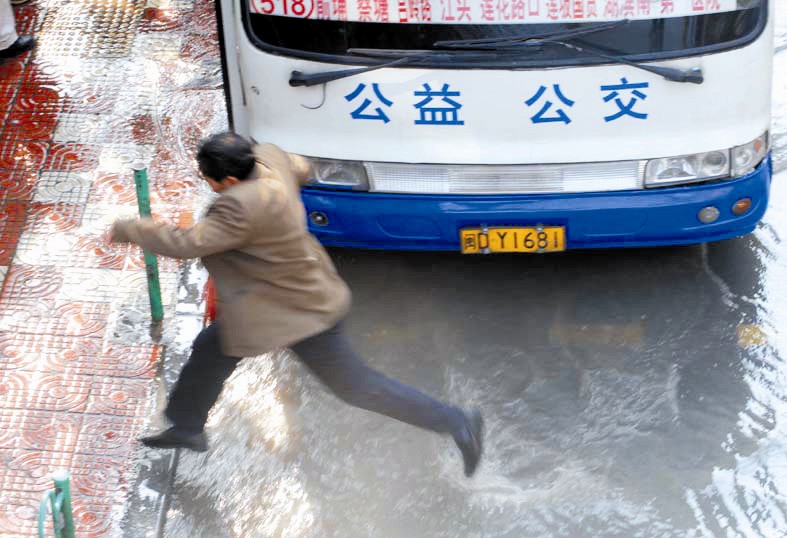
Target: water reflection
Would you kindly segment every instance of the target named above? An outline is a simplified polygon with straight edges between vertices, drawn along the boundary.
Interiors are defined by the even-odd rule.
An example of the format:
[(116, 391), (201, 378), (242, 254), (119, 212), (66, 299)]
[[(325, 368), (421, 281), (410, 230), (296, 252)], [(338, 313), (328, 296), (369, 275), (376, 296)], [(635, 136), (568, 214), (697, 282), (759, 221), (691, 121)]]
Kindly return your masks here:
[(760, 293), (754, 298), (747, 313), (754, 320), (765, 338), (761, 345), (749, 346), (744, 350), (741, 363), (742, 374), (750, 395), (744, 405), (738, 409), (738, 423), (725, 448), (736, 456), (733, 463), (716, 467), (707, 487), (687, 490), (687, 501), (692, 508), (703, 536), (717, 536), (733, 528), (738, 536), (783, 536), (786, 528), (787, 460), (787, 426), (784, 420), (787, 383), (787, 369), (784, 363), (784, 353), (787, 346), (784, 329), (787, 318), (785, 308), (787, 273), (787, 249), (780, 239), (787, 230), (784, 209), (787, 196), (783, 181), (787, 178), (783, 173), (775, 178), (771, 208), (764, 224), (756, 233), (752, 242), (752, 252), (762, 261)]
[[(360, 333), (373, 319), (398, 335), (416, 331), (414, 355), (425, 371), (413, 377), (428, 380), (428, 370), (446, 371), (446, 386), (459, 392), (458, 399), (480, 402), (490, 415), (490, 459), (465, 501), (517, 509), (517, 513), (490, 521), (488, 515), (475, 514), (476, 526), (517, 535), (565, 535), (532, 527), (535, 522), (561, 518), (569, 535), (612, 535), (610, 528), (626, 528), (628, 533), (648, 535), (658, 521), (688, 529), (694, 518), (682, 499), (686, 487), (705, 487), (714, 466), (735, 461), (732, 452), (723, 446), (736, 427), (738, 409), (743, 408), (749, 395), (741, 370), (742, 351), (738, 341), (738, 325), (754, 325), (745, 297), (758, 296), (757, 262), (747, 241), (705, 247), (656, 251), (575, 254), (524, 262), (521, 258), (482, 260), (410, 255), (406, 261), (409, 274), (435, 275), (425, 283), (410, 282), (407, 291), (395, 287), (380, 298), (380, 290), (363, 282), (368, 266), (357, 272), (356, 289), (372, 288), (387, 312), (375, 314), (372, 305), (359, 316)], [(727, 282), (715, 269), (717, 260), (733, 260), (756, 276)], [(380, 262), (395, 283), (398, 257)], [(386, 321), (386, 314), (397, 311), (412, 315), (401, 323)], [(423, 332), (431, 330), (427, 320), (441, 320), (431, 340)], [(393, 352), (402, 345), (392, 340), (377, 355)], [(596, 523), (574, 517), (586, 511)], [(359, 299), (360, 304), (372, 304), (371, 297)], [(356, 259), (356, 266), (375, 263)], [(382, 344), (367, 347), (370, 354)], [(406, 305), (418, 296), (417, 306)]]

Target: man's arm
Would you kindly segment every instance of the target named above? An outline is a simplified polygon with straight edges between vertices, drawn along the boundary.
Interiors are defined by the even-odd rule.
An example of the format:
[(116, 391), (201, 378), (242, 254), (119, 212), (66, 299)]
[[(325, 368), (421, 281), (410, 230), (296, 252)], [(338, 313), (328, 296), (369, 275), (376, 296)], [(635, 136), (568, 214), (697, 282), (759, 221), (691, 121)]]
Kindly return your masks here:
[(300, 155), (288, 153), (289, 158), (292, 164), (292, 169), (300, 186), (304, 186), (311, 178), (313, 170), (312, 163), (306, 158)]
[(243, 246), (248, 240), (250, 227), (241, 204), (232, 198), (222, 196), (216, 202), (202, 221), (189, 228), (179, 228), (174, 226), (156, 223), (152, 219), (130, 220), (119, 221), (114, 224), (111, 233), (110, 241), (120, 243), (134, 243), (153, 253), (174, 258), (198, 258), (234, 249)]
[(298, 186), (304, 186), (311, 177), (312, 173), (312, 164), (308, 159), (300, 155), (288, 153), (273, 144), (261, 144), (256, 146), (255, 151), (256, 158), (270, 167), (275, 169), (279, 169), (281, 172), (290, 171), (296, 179)]

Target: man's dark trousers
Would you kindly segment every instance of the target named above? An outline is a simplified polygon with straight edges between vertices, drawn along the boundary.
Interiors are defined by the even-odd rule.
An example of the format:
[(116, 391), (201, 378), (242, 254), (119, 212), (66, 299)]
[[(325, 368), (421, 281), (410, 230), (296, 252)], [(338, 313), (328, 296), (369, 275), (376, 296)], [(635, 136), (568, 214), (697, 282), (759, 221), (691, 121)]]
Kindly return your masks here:
[[(464, 424), (464, 416), (460, 410), (432, 398), (412, 387), (390, 378), (368, 367), (351, 347), (340, 324), (334, 328), (291, 346), (300, 360), (338, 397), (350, 405), (385, 415), (418, 427), (440, 433), (457, 433)], [(177, 431), (184, 434), (195, 434), (203, 431), (209, 411), (218, 398), (224, 383), (242, 359), (225, 355), (221, 352), (217, 323), (202, 330), (194, 341), (191, 356), (184, 367), (172, 392), (165, 413)]]

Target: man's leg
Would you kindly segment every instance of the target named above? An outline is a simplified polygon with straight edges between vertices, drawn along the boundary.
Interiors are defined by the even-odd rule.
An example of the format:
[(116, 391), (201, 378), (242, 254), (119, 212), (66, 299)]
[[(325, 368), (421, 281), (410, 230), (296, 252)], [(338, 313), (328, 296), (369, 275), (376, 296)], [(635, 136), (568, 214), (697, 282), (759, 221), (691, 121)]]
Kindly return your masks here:
[(202, 432), (210, 410), (218, 399), (224, 383), (236, 368), (241, 359), (227, 356), (221, 351), (219, 338), (218, 325), (214, 323), (201, 331), (194, 341), (190, 357), (181, 371), (175, 386), (171, 392), (165, 414), (173, 424), (176, 431), (188, 435), (192, 435)]
[(388, 416), (406, 423), (435, 432), (451, 434), (462, 452), (465, 462), (465, 473), (469, 476), (473, 474), (480, 458), (482, 449), (482, 422), (479, 412), (468, 416), (459, 408), (448, 405), (426, 395), (412, 387), (390, 378), (367, 366), (352, 348), (343, 331), (341, 323), (335, 328), (296, 344), (292, 348), (303, 363), (342, 400), (351, 405)]
[(366, 365), (353, 349), (340, 325), (330, 330), (294, 345), (292, 349), (306, 366), (339, 398), (350, 405), (385, 415), (415, 426), (440, 433), (451, 433), (461, 428), (464, 418), (462, 411), (430, 397), (410, 386), (388, 377)]
[(193, 343), (191, 355), (181, 371), (175, 386), (171, 392), (165, 414), (172, 423), (172, 427), (155, 435), (142, 438), (141, 442), (147, 446), (157, 448), (186, 448), (197, 451), (207, 451), (207, 439), (203, 431), (210, 410), (220, 395), (224, 383), (237, 366), (241, 359), (227, 356), (221, 351), (217, 324), (214, 324), (202, 330)]
[(15, 29), (15, 22), (13, 10), (11, 6), (10, 0), (0, 0), (0, 50), (7, 49), (19, 39)]

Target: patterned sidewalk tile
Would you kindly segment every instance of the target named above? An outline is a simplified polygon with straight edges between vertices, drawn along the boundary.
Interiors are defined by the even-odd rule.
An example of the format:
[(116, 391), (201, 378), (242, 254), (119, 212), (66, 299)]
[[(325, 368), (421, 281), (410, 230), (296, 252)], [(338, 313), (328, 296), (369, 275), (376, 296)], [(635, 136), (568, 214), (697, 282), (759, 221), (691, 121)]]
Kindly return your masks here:
[(0, 204), (0, 266), (8, 266), (11, 262), (18, 238), (24, 228), (29, 202), (23, 201), (13, 200)]
[(101, 456), (126, 457), (135, 449), (133, 440), (141, 433), (146, 417), (124, 417), (109, 415), (92, 415), (84, 419), (75, 451), (81, 454)]
[(75, 373), (85, 375), (94, 375), (100, 378), (110, 378), (117, 377), (133, 379), (140, 378), (149, 379), (154, 376), (157, 362), (161, 353), (160, 347), (153, 345), (130, 345), (106, 342), (99, 338), (89, 338), (69, 336), (48, 336), (44, 338), (40, 336), (20, 333), (7, 333), (0, 336), (0, 369), (6, 371), (19, 370), (58, 373)]
[(29, 201), (32, 197), (39, 174), (36, 172), (27, 172), (23, 170), (0, 170), (0, 203), (7, 201)]
[(21, 436), (18, 447), (26, 450), (57, 451), (68, 453), (74, 453), (76, 446), (83, 420), (83, 415), (75, 413), (66, 413), (47, 411), (28, 411), (24, 415), (18, 414), (20, 416)]
[[(105, 235), (114, 219), (138, 217), (133, 169), (148, 168), (154, 217), (174, 225), (189, 225), (196, 217), (194, 209), (204, 202), (205, 187), (198, 179), (193, 161), (196, 144), (225, 112), (219, 77), (204, 67), (220, 63), (212, 1), (206, 0), (36, 0), (14, 9), (18, 32), (35, 34), (40, 40), (35, 52), (0, 63), (0, 183), (0, 537), (34, 536), (41, 493), (51, 487), (51, 473), (63, 467), (71, 472), (77, 536), (100, 537), (114, 535), (127, 494), (135, 440), (145, 428), (162, 348), (149, 336), (149, 309), (143, 256), (139, 247), (106, 244)], [(158, 259), (167, 317), (175, 314), (180, 264), (177, 260)], [(209, 87), (189, 90), (205, 78), (206, 73), (214, 74)]]
[[(36, 506), (40, 503), (41, 492), (33, 491), (28, 488), (26, 484), (21, 483), (18, 490), (6, 490), (0, 491), (0, 536), (17, 538), (21, 536), (33, 536), (32, 532), (36, 527), (38, 512)], [(0, 454), (0, 462), (3, 462), (3, 456)]]

